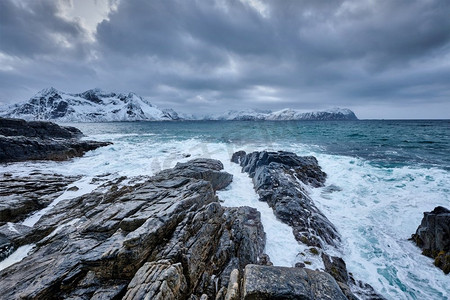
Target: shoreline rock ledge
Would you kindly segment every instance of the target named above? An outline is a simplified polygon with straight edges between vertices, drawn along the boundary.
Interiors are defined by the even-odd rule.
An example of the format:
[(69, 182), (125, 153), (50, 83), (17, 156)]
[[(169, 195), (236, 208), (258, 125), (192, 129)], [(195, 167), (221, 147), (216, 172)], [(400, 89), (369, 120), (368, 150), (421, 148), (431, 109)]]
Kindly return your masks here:
[[(124, 178), (106, 182), (90, 193), (73, 199), (61, 201), (47, 213), (33, 226), (14, 234), (22, 234), (21, 240), (35, 248), (22, 260), (0, 271), (1, 290), (3, 299), (171, 299), (196, 300), (307, 299), (356, 299), (350, 294), (345, 294), (340, 283), (329, 273), (297, 267), (290, 268), (271, 266), (270, 259), (264, 252), (266, 238), (259, 211), (249, 207), (222, 207), (215, 191), (229, 185), (232, 180), (232, 175), (222, 171), (223, 166), (220, 161), (209, 159), (195, 159), (185, 163), (179, 163), (174, 168), (163, 171), (137, 184), (125, 184)], [(0, 235), (13, 239), (8, 228), (18, 228), (14, 222), (0, 227)]]
[(60, 126), (52, 122), (40, 121), (27, 121), (20, 119), (4, 118), (0, 118), (0, 163), (24, 161), (29, 160), (64, 160), (75, 157), (82, 156), (85, 152), (112, 144), (108, 142), (89, 141), (79, 140), (84, 135), (80, 130), (74, 127), (64, 126)]
[(415, 242), (417, 246), (423, 250), (422, 254), (434, 259), (434, 265), (443, 270), (445, 274), (450, 274), (450, 210), (441, 206), (437, 206), (432, 212), (424, 212), (424, 216), (415, 234), (412, 235), (411, 240)]

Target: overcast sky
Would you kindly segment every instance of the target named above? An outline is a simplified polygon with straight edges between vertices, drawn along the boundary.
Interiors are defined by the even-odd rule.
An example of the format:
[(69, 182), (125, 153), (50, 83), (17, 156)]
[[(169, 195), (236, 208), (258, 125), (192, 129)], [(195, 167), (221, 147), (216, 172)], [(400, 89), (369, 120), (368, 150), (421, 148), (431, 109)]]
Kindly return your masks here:
[(311, 110), (339, 107), (351, 108), (359, 118), (450, 118), (450, 0), (353, 0), (349, 1), (293, 0), (65, 0), (0, 0), (0, 104), (8, 104), (26, 100), (43, 88), (51, 86), (66, 92), (80, 92), (97, 87), (106, 91), (123, 92), (132, 91), (149, 98), (160, 107), (188, 113), (220, 112), (224, 110), (258, 108), (275, 110), (285, 108)]

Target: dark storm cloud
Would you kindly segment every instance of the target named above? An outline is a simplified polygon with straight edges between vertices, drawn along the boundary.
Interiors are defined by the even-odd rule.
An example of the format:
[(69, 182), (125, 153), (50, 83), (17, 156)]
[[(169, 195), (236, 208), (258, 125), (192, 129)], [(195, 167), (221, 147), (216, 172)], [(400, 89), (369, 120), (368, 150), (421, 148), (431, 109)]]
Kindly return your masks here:
[[(0, 20), (1, 28), (0, 61), (3, 53), (11, 67), (0, 69), (0, 78), (5, 78), (5, 82), (21, 82), (17, 86), (28, 86), (24, 81), (29, 80), (28, 88), (48, 81), (62, 89), (76, 90), (98, 86), (105, 89), (133, 91), (153, 98), (153, 102), (161, 106), (170, 106), (181, 111), (198, 111), (200, 107), (206, 111), (257, 107), (273, 109), (288, 107), (309, 109), (342, 106), (356, 108), (362, 117), (383, 117), (383, 112), (373, 112), (376, 105), (389, 107), (393, 102), (397, 108), (414, 104), (418, 113), (430, 102), (442, 107), (440, 117), (448, 117), (450, 86), (450, 2), (445, 0), (413, 1), (331, 1), (301, 0), (295, 1), (227, 0), (202, 1), (198, 0), (122, 0), (97, 27), (93, 41), (87, 41), (86, 32), (79, 22), (61, 17), (55, 1), (30, 1), (24, 6), (15, 1), (0, 1)], [(50, 70), (50, 75), (34, 79), (44, 66)], [(47, 59), (44, 63), (41, 56), (55, 56), (54, 65)], [(0, 83), (0, 88), (8, 92), (7, 83)]]
[[(85, 33), (78, 23), (65, 20), (58, 16), (58, 2), (50, 0), (46, 1), (16, 1), (4, 0), (0, 2), (0, 51), (9, 55), (21, 57), (31, 57), (44, 54), (52, 54), (63, 51), (67, 51), (80, 50), (73, 48), (83, 40)], [(68, 43), (72, 48), (67, 50)]]

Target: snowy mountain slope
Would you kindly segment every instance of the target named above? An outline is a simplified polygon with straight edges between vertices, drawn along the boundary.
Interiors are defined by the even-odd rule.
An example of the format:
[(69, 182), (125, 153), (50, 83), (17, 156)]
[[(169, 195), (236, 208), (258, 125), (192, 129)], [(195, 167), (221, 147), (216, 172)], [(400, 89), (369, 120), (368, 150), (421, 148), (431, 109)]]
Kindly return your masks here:
[(19, 118), (30, 120), (50, 120), (64, 122), (98, 122), (121, 121), (136, 121), (145, 120), (152, 121), (175, 120), (179, 119), (178, 114), (174, 111), (170, 109), (162, 110), (153, 105), (145, 99), (133, 93), (125, 94), (108, 93), (97, 89), (89, 90), (85, 92), (76, 94), (71, 94), (59, 91), (53, 88), (47, 88), (39, 92), (29, 100), (23, 103), (10, 106), (0, 112), (0, 116), (6, 117)]
[(210, 115), (203, 116), (202, 119), (207, 120), (236, 120), (245, 121), (264, 120), (266, 116), (271, 111), (255, 110), (243, 110), (241, 111), (231, 110), (222, 114)]
[(28, 101), (3, 108), (0, 108), (0, 116), (30, 120), (49, 120), (63, 122), (100, 122), (123, 121), (154, 121), (177, 120), (234, 120), (247, 121), (270, 120), (276, 121), (285, 120), (357, 120), (356, 116), (351, 110), (338, 108), (330, 110), (313, 112), (303, 112), (292, 109), (285, 109), (273, 112), (265, 110), (244, 110), (240, 111), (232, 110), (221, 114), (201, 116), (202, 117), (186, 114), (179, 114), (171, 109), (160, 109), (153, 105), (147, 100), (133, 93), (121, 94), (106, 92), (99, 89), (88, 90), (82, 93), (72, 94), (59, 91), (53, 88), (48, 88), (40, 91)]
[(328, 110), (323, 111), (307, 112), (301, 112), (297, 110), (291, 109), (285, 109), (271, 113), (267, 115), (266, 120), (357, 120), (357, 118), (353, 111), (347, 109), (336, 108)]
[(335, 108), (330, 110), (311, 112), (302, 112), (298, 110), (290, 109), (285, 109), (273, 112), (267, 111), (269, 112), (251, 110), (237, 111), (232, 110), (220, 115), (205, 116), (201, 119), (208, 120), (269, 120), (273, 121), (292, 120), (358, 120), (358, 119), (352, 110), (346, 109)]

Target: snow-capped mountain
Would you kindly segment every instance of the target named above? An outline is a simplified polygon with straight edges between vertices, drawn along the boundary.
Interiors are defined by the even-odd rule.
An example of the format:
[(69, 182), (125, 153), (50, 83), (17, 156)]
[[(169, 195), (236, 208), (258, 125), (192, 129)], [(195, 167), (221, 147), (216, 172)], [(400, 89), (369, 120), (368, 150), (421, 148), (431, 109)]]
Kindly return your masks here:
[(199, 117), (194, 115), (180, 114), (171, 109), (160, 109), (153, 105), (146, 99), (133, 93), (120, 94), (94, 89), (86, 91), (82, 93), (72, 94), (59, 91), (54, 88), (48, 88), (40, 91), (28, 101), (0, 109), (0, 117), (19, 118), (29, 120), (49, 120), (63, 122), (100, 122), (123, 121), (155, 121), (178, 120), (230, 120), (249, 121), (268, 120), (272, 121), (289, 120), (357, 120), (356, 116), (351, 110), (337, 108), (325, 111), (303, 112), (293, 109), (285, 109), (273, 112), (266, 110), (245, 110), (239, 111), (233, 110), (220, 114), (203, 116)]
[(297, 110), (291, 109), (284, 109), (279, 111), (273, 112), (267, 115), (266, 120), (359, 120), (351, 109), (334, 108), (329, 110), (309, 112), (302, 112)]
[(94, 89), (81, 93), (75, 94), (71, 94), (59, 91), (54, 88), (48, 88), (42, 90), (26, 102), (7, 107), (0, 112), (0, 116), (30, 120), (50, 120), (64, 122), (98, 122), (121, 121), (135, 121), (146, 120), (151, 121), (178, 120), (179, 118), (177, 113), (171, 109), (160, 109), (153, 105), (147, 100), (133, 93), (123, 94), (109, 93), (98, 89)]
[(206, 120), (255, 120), (281, 121), (286, 120), (358, 120), (354, 112), (348, 109), (335, 108), (330, 110), (310, 112), (303, 112), (293, 109), (285, 109), (273, 112), (267, 111), (250, 110), (238, 111), (231, 110), (223, 114), (207, 116), (202, 117), (201, 119)]
[(206, 115), (199, 118), (197, 119), (210, 120), (232, 120), (247, 121), (264, 120), (269, 112), (271, 111), (257, 110), (250, 109), (248, 110), (237, 111), (235, 110), (231, 110), (221, 114), (210, 115)]

